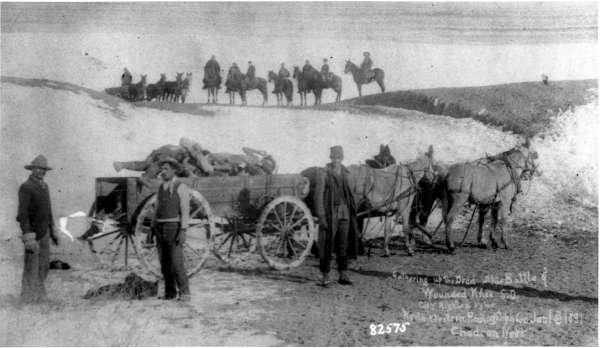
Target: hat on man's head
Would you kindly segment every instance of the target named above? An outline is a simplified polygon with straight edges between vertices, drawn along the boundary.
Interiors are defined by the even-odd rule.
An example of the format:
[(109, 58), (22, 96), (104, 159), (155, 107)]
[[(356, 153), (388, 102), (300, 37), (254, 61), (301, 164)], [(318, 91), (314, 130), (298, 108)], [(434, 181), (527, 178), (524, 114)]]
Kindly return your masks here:
[(25, 165), (24, 168), (28, 170), (31, 170), (35, 168), (39, 168), (47, 170), (52, 170), (52, 168), (48, 166), (48, 162), (46, 157), (43, 155), (38, 155), (29, 165)]
[(179, 171), (181, 168), (180, 164), (175, 158), (168, 156), (166, 156), (159, 159), (159, 165), (161, 166), (166, 163), (168, 163), (173, 168), (177, 171)]
[(366, 50), (363, 54), (363, 55), (368, 56), (371, 54), (367, 51)]
[(330, 158), (343, 158), (343, 150), (342, 146), (338, 145), (337, 145), (330, 148)]

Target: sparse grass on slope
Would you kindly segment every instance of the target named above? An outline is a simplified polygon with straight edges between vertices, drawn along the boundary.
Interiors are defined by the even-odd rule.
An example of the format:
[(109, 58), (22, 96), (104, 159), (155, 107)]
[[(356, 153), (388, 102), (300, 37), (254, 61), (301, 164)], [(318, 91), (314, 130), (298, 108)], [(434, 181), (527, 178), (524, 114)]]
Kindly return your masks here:
[(556, 112), (587, 103), (594, 92), (589, 89), (598, 89), (598, 80), (579, 80), (575, 81), (552, 81), (547, 85), (537, 82), (527, 82), (478, 87), (442, 88), (402, 91), (391, 92), (350, 99), (344, 102), (353, 105), (377, 105), (423, 111), (430, 114), (441, 114), (458, 118), (472, 118), (487, 124), (500, 127), (504, 130), (527, 136), (532, 136), (537, 134), (550, 124), (552, 117)]

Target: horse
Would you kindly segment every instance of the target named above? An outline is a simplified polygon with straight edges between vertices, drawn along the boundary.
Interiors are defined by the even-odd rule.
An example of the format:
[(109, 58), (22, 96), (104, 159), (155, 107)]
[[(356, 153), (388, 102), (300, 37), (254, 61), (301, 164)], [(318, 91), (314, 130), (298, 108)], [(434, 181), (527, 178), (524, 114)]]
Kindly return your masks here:
[(211, 102), (211, 95), (212, 97), (212, 103), (216, 104), (218, 101), (218, 91), (221, 85), (222, 79), (218, 70), (209, 71), (209, 73), (205, 73), (204, 80), (203, 80), (205, 84), (204, 88), (207, 89), (207, 104)]
[(350, 60), (346, 60), (346, 64), (345, 66), (344, 73), (352, 73), (354, 81), (358, 87), (359, 96), (362, 96), (362, 84), (367, 84), (376, 81), (380, 87), (382, 93), (385, 92), (384, 77), (385, 75), (383, 70), (379, 68), (373, 69), (374, 74), (366, 80), (364, 80), (363, 75), (361, 69), (352, 62)]
[(267, 85), (267, 80), (263, 78), (257, 77), (252, 81), (244, 74), (240, 73), (236, 73), (228, 76), (226, 83), (227, 88), (226, 92), (230, 94), (230, 104), (236, 103), (233, 94), (235, 92), (239, 92), (240, 96), (242, 100), (242, 105), (247, 105), (246, 92), (249, 90), (258, 89), (263, 97), (263, 106), (268, 102)]
[(455, 217), (466, 203), (475, 204), (479, 209), (479, 230), (477, 239), (480, 246), (487, 247), (487, 242), (483, 235), (483, 224), (486, 213), (491, 209), (492, 221), (492, 230), (490, 234), (493, 249), (500, 247), (494, 237), (496, 230), (500, 229), (500, 241), (505, 249), (509, 249), (504, 234), (504, 227), (517, 195), (521, 179), (530, 180), (537, 169), (537, 165), (534, 161), (537, 157), (537, 153), (530, 149), (530, 144), (528, 139), (526, 142), (498, 155), (470, 162), (461, 163), (450, 166), (443, 182), (442, 215), (445, 226), (446, 240), (446, 246), (451, 253), (455, 247), (451, 235), (451, 230)]
[(183, 79), (183, 73), (176, 73), (176, 80), (174, 81), (169, 81), (165, 82), (162, 99), (164, 101), (176, 101), (177, 90), (179, 89), (182, 83)]
[(281, 78), (272, 71), (268, 71), (268, 82), (274, 82), (275, 86), (273, 92), (277, 98), (277, 106), (283, 105), (283, 96), (285, 95), (287, 102), (287, 106), (292, 105), (293, 95), (293, 85), (292, 81), (287, 78)]
[(130, 84), (128, 87), (129, 100), (132, 101), (146, 100), (146, 79), (147, 75), (140, 75), (140, 78), (141, 77), (139, 82), (134, 84)]
[(160, 100), (162, 97), (165, 85), (166, 80), (166, 76), (163, 72), (158, 82), (154, 84), (150, 84), (147, 86), (146, 93), (147, 100), (150, 101), (154, 99)]
[(192, 73), (191, 72), (187, 73), (186, 72), (186, 77), (181, 83), (176, 90), (175, 102), (176, 101), (177, 102), (179, 98), (181, 98), (181, 102), (184, 103), (189, 92), (192, 79)]
[(328, 80), (324, 80), (325, 84), (324, 88), (329, 88), (333, 89), (336, 93), (336, 98), (335, 103), (341, 103), (342, 83), (341, 77), (332, 73), (331, 74), (331, 78)]
[(389, 145), (385, 145), (381, 144), (380, 147), (379, 154), (375, 155), (372, 159), (367, 159), (366, 162), (367, 165), (372, 168), (379, 169), (385, 168), (391, 165), (396, 164), (396, 159), (391, 155), (391, 151)]
[(307, 72), (301, 72), (298, 66), (294, 66), (293, 78), (296, 78), (298, 82), (298, 91), (301, 96), (301, 105), (307, 105), (306, 94), (311, 91), (312, 91), (315, 97), (315, 105), (321, 104), (322, 91), (325, 87), (325, 83), (321, 74), (317, 70), (313, 68)]
[[(376, 169), (361, 165), (351, 165), (347, 167), (350, 173), (348, 179), (356, 201), (359, 213), (357, 215), (362, 218), (380, 216), (392, 217), (398, 223), (401, 217), (406, 247), (409, 255), (414, 255), (414, 245), (413, 226), (410, 219), (411, 208), (418, 189), (418, 183), (424, 176), (433, 181), (433, 147), (430, 146), (428, 152), (407, 164), (395, 164), (382, 169)], [(384, 256), (390, 256), (389, 245), (391, 227), (386, 223), (384, 230)], [(431, 243), (427, 238), (426, 242)]]

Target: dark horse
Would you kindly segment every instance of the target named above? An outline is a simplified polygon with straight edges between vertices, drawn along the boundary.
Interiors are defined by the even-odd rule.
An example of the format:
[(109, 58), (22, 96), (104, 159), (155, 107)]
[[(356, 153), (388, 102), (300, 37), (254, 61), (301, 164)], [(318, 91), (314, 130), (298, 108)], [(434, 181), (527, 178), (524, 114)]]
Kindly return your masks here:
[(258, 89), (263, 97), (263, 106), (267, 103), (268, 99), (267, 88), (267, 80), (263, 78), (257, 77), (252, 81), (249, 80), (245, 74), (239, 73), (228, 76), (226, 83), (227, 88), (226, 90), (230, 95), (230, 104), (232, 104), (236, 101), (231, 97), (234, 92), (239, 92), (240, 96), (242, 100), (242, 105), (247, 105), (246, 92), (249, 90)]
[(356, 83), (360, 97), (362, 93), (361, 89), (363, 84), (367, 84), (376, 81), (380, 87), (382, 93), (385, 92), (384, 77), (384, 72), (382, 69), (378, 68), (373, 69), (374, 75), (368, 79), (364, 80), (362, 72), (358, 66), (357, 66), (349, 60), (347, 60), (345, 68), (343, 73), (352, 73), (355, 84)]
[(315, 106), (321, 103), (322, 90), (325, 88), (325, 83), (321, 74), (317, 70), (313, 68), (309, 71), (305, 73), (300, 70), (298, 66), (294, 66), (293, 78), (296, 78), (298, 82), (298, 92), (301, 97), (301, 105), (307, 105), (307, 101), (306, 97), (307, 93), (312, 91), (315, 97)]
[(146, 79), (147, 75), (141, 75), (140, 74), (141, 78), (139, 82), (134, 84), (130, 84), (128, 87), (129, 100), (132, 101), (136, 101), (145, 100), (146, 98)]
[(164, 101), (170, 101), (172, 102), (177, 101), (179, 91), (183, 82), (183, 73), (177, 73), (176, 76), (176, 81), (169, 81), (165, 82), (162, 99)]
[[(222, 79), (218, 70), (214, 69), (213, 71), (209, 71), (209, 73), (205, 73), (204, 80), (205, 86), (203, 87), (207, 89), (207, 103), (212, 103), (216, 104), (218, 101), (218, 91), (221, 85)], [(212, 101), (210, 100), (212, 95)]]
[(150, 101), (154, 99), (157, 99), (157, 101), (160, 101), (162, 97), (165, 85), (166, 80), (166, 76), (163, 72), (160, 79), (157, 83), (153, 84), (149, 84), (146, 89), (146, 92), (147, 100)]
[(451, 252), (454, 248), (454, 243), (451, 237), (451, 229), (455, 217), (466, 203), (475, 204), (479, 209), (479, 225), (478, 243), (482, 246), (487, 246), (487, 242), (482, 233), (482, 227), (486, 213), (491, 207), (492, 217), (492, 231), (490, 235), (493, 249), (499, 247), (494, 237), (497, 228), (500, 228), (500, 241), (507, 250), (508, 246), (504, 237), (504, 226), (513, 204), (516, 199), (521, 179), (529, 180), (536, 171), (537, 166), (534, 161), (537, 157), (537, 153), (529, 148), (529, 140), (526, 143), (498, 155), (471, 162), (461, 163), (450, 166), (443, 182), (444, 192), (442, 199), (442, 212), (446, 235), (446, 246)]
[(268, 71), (268, 81), (271, 82), (273, 81), (275, 85), (273, 92), (277, 98), (277, 106), (283, 105), (283, 96), (285, 95), (287, 102), (287, 106), (292, 105), (293, 97), (293, 85), (292, 81), (286, 78), (281, 78), (276, 74), (272, 71)]

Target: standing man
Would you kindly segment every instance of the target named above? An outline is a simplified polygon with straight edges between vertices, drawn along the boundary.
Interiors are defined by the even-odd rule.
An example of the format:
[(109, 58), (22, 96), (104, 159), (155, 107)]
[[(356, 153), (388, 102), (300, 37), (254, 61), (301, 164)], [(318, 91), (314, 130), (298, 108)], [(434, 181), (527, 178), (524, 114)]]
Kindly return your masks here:
[(342, 164), (343, 156), (343, 150), (341, 146), (335, 146), (330, 149), (330, 156), (331, 162), (327, 164), (324, 170), (319, 171), (315, 191), (315, 208), (319, 221), (320, 231), (318, 241), (320, 264), (320, 270), (322, 274), (321, 285), (327, 287), (329, 283), (330, 261), (334, 251), (337, 256), (337, 263), (339, 274), (339, 283), (345, 285), (351, 285), (352, 283), (347, 274), (348, 258), (356, 258), (357, 250), (357, 234), (356, 209), (354, 199), (347, 179), (348, 171)]
[(179, 295), (178, 300), (189, 302), (190, 298), (190, 291), (184, 261), (183, 248), (189, 223), (189, 190), (186, 185), (175, 178), (175, 173), (180, 170), (179, 163), (173, 158), (167, 157), (160, 162), (162, 183), (158, 189), (155, 216), (152, 222), (153, 233), (156, 237), (160, 264), (165, 284), (165, 293), (163, 299), (174, 299)]
[(47, 297), (44, 283), (47, 278), (49, 266), (49, 240), (52, 239), (55, 245), (58, 245), (58, 238), (54, 228), (48, 185), (43, 180), (46, 172), (51, 169), (45, 156), (39, 155), (30, 164), (25, 166), (25, 169), (30, 170), (31, 174), (26, 182), (21, 185), (18, 192), (19, 202), (17, 220), (23, 233), (23, 241), (25, 245), (24, 271), (22, 281), (21, 301), (28, 303), (45, 301)]

